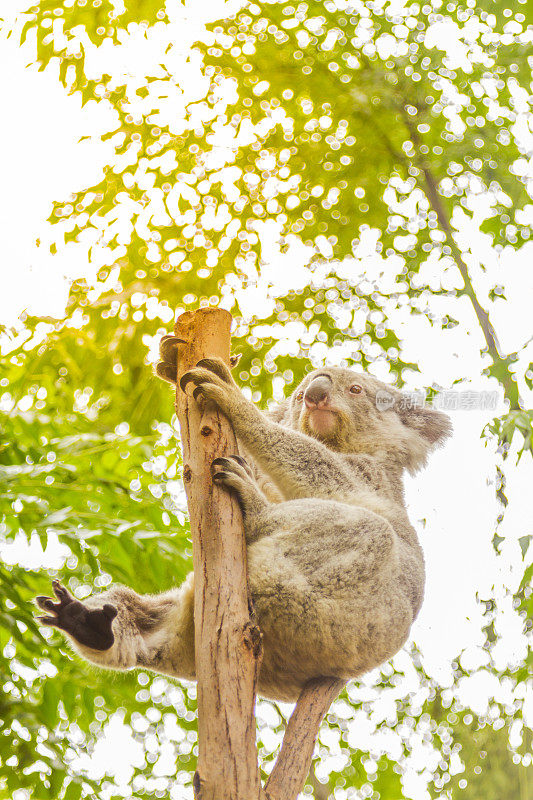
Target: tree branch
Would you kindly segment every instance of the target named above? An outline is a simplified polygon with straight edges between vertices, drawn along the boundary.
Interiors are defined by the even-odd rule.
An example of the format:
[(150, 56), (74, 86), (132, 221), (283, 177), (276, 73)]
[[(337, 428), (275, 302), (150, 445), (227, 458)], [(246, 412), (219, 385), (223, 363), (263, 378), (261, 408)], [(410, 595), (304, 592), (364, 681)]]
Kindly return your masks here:
[(289, 721), (280, 752), (266, 786), (267, 800), (295, 800), (305, 783), (309, 770), (320, 725), (331, 704), (345, 685), (344, 681), (334, 678), (319, 678), (308, 682), (302, 691)]
[(176, 409), (180, 425), (184, 462), (184, 480), (190, 515), (195, 577), (195, 661), (198, 684), (198, 731), (199, 751), (197, 769), (192, 783), (197, 800), (259, 800), (261, 793), (255, 738), (256, 734), (254, 707), (256, 686), (261, 654), (261, 635), (250, 613), (246, 551), (240, 510), (235, 498), (225, 490), (214, 485), (211, 476), (211, 464), (214, 458), (238, 452), (236, 439), (228, 421), (215, 407), (205, 404), (203, 408), (179, 388), (179, 378), (202, 358), (220, 356), (229, 364), (231, 315), (220, 309), (205, 308), (181, 315), (176, 322), (175, 335), (185, 343), (179, 345), (177, 373)]
[(416, 151), (419, 155), (417, 165), (423, 174), (427, 198), (435, 213), (462, 278), (465, 286), (465, 291), (472, 304), (486, 343), (488, 352), (498, 372), (498, 379), (503, 387), (505, 396), (510, 404), (510, 408), (516, 410), (521, 407), (521, 403), (517, 384), (510, 371), (508, 359), (502, 355), (495, 330), (490, 320), (488, 312), (483, 308), (478, 299), (471, 280), (468, 269), (461, 252), (455, 240), (449, 216), (439, 193), (438, 188), (438, 180), (433, 174), (428, 163), (421, 154), (420, 149), (422, 142), (418, 132), (405, 112), (405, 101), (402, 101), (401, 110), (405, 125)]

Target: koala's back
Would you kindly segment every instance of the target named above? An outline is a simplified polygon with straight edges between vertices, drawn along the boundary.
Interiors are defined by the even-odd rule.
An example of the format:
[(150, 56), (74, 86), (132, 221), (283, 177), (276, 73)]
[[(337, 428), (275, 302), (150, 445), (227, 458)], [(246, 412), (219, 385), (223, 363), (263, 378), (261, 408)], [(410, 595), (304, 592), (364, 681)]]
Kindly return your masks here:
[(288, 501), (272, 507), (260, 523), (268, 527), (269, 534), (248, 546), (248, 565), (251, 589), (258, 620), (264, 639), (264, 654), (259, 687), (261, 694), (289, 701), (294, 700), (307, 680), (322, 675), (332, 675), (348, 679), (368, 671), (394, 654), (405, 643), (413, 617), (413, 608), (400, 582), (400, 555), (398, 539), (387, 520), (369, 511), (346, 504), (309, 498), (304, 500)]

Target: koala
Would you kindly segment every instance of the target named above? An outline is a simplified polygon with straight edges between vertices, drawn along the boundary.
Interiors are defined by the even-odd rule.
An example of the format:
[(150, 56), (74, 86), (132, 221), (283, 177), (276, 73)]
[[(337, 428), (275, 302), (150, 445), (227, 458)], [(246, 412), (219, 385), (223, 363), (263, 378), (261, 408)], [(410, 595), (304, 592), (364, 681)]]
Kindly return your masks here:
[[(203, 360), (181, 378), (181, 389), (194, 385), (194, 397), (212, 400), (232, 424), (243, 454), (214, 460), (212, 480), (236, 495), (242, 509), (247, 549), (250, 590), (263, 641), (263, 658), (257, 687), (262, 696), (281, 701), (295, 701), (306, 682), (321, 675), (345, 680), (356, 678), (389, 659), (403, 646), (423, 601), (425, 560), (404, 503), (403, 474), (414, 473), (425, 465), (428, 454), (450, 434), (449, 417), (429, 407), (412, 407), (404, 394), (371, 376), (342, 367), (326, 367), (310, 372), (290, 396), (269, 412), (262, 412), (242, 394), (225, 362), (216, 358)], [(142, 668), (178, 678), (194, 680), (193, 574), (180, 587), (158, 595), (141, 595), (121, 585), (79, 602), (58, 581), (53, 584), (57, 600), (40, 596), (35, 601), (48, 614), (39, 620), (64, 632), (80, 655), (101, 667), (122, 670)], [(177, 338), (170, 336), (163, 338), (157, 375), (175, 382)]]

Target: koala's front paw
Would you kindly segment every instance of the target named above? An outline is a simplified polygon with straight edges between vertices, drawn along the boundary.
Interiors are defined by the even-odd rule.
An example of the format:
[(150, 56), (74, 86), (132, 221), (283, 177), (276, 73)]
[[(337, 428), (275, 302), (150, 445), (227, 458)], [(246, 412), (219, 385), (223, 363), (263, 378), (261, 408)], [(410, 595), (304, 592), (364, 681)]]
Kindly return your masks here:
[(237, 455), (233, 455), (228, 457), (219, 457), (213, 460), (212, 467), (214, 469), (213, 478), (213, 482), (224, 484), (235, 487), (235, 479), (242, 482), (250, 481), (255, 483), (255, 477), (251, 468), (244, 458)]
[(207, 358), (199, 361), (195, 368), (185, 373), (180, 380), (180, 388), (185, 391), (188, 384), (192, 382), (196, 387), (193, 392), (193, 397), (197, 400), (201, 397), (211, 400), (220, 408), (223, 413), (230, 417), (235, 413), (239, 405), (246, 402), (232, 376), (229, 368), (221, 358)]
[[(175, 385), (176, 382), (178, 346), (181, 344), (186, 344), (186, 341), (173, 335), (165, 335), (160, 339), (159, 350), (160, 360), (155, 367), (155, 371), (158, 377)], [(223, 361), (224, 371), (224, 375), (222, 369), (217, 371), (218, 359), (204, 359), (198, 363), (210, 369), (212, 364), (213, 371), (220, 375), (223, 379), (227, 379), (227, 374), (229, 371)], [(234, 368), (240, 359), (240, 354), (230, 356), (230, 365)], [(228, 377), (231, 381), (231, 372)]]
[(102, 609), (90, 609), (71, 595), (58, 581), (53, 581), (54, 592), (59, 602), (55, 603), (50, 597), (38, 596), (35, 601), (39, 607), (53, 616), (43, 616), (38, 618), (42, 624), (60, 629), (71, 636), (79, 643), (90, 648), (101, 651), (109, 649), (115, 640), (112, 631), (112, 622), (117, 614), (117, 609), (109, 604), (105, 604)]

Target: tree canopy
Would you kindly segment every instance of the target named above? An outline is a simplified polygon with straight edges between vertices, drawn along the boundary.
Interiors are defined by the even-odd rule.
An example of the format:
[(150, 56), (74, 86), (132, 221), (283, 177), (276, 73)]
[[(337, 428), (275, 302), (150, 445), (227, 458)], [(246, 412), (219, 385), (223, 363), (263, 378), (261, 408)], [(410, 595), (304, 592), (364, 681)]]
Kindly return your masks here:
[[(130, 780), (131, 797), (191, 797), (195, 738), (195, 691), (143, 673), (109, 678), (74, 659), (56, 635), (42, 634), (33, 619), (29, 598), (48, 591), (49, 574), (9, 561), (12, 542), (59, 543), (56, 573), (79, 597), (114, 580), (149, 593), (179, 583), (190, 568), (190, 546), (169, 393), (149, 371), (156, 340), (171, 324), (175, 312), (197, 305), (224, 305), (236, 316), (235, 347), (241, 354), (237, 376), (261, 405), (300, 379), (308, 363), (352, 363), (408, 388), (425, 381), (417, 360), (404, 351), (404, 322), (416, 316), (446, 334), (460, 325), (467, 329), (479, 356), (479, 370), (505, 399), (505, 410), (483, 432), (499, 445), (495, 484), (504, 514), (506, 472), (524, 467), (532, 453), (533, 414), (526, 406), (533, 384), (530, 341), (514, 352), (503, 351), (493, 320), (506, 299), (496, 262), (514, 252), (531, 253), (531, 197), (533, 21), (530, 4), (480, 1), (411, 3), (352, 0), (314, 3), (252, 2), (199, 26), (178, 3), (43, 0), (22, 14), (12, 32), (33, 47), (38, 68), (57, 71), (59, 82), (89, 107), (112, 111), (112, 156), (96, 186), (72, 186), (72, 195), (56, 198), (49, 222), (50, 254), (83, 252), (89, 267), (72, 285), (62, 320), (24, 315), (18, 330), (3, 329), (1, 478), (0, 579), (6, 600), (0, 611), (1, 650), (0, 796), (57, 800), (122, 796), (111, 778), (93, 778), (86, 758), (117, 707), (143, 746)], [(497, 669), (491, 653), (498, 640), (497, 602), (483, 597), (485, 669), (506, 689), (483, 716), (464, 706), (454, 688), (480, 670), (455, 661), (452, 688), (428, 673), (415, 646), (408, 661), (387, 665), (364, 686), (350, 686), (330, 712), (311, 781), (316, 800), (329, 796), (398, 800), (406, 792), (405, 774), (418, 771), (432, 798), (526, 798), (532, 733), (521, 717), (533, 661)], [(523, 531), (521, 577), (507, 588), (516, 616), (530, 636), (532, 606), (529, 534)], [(268, 771), (283, 724), (283, 710), (261, 701), (258, 708), (260, 757)], [(393, 734), (394, 745), (352, 746), (352, 726), (364, 718), (375, 734)], [(376, 696), (390, 700), (395, 710), (382, 718), (371, 709)], [(458, 363), (454, 384), (474, 377)], [(499, 547), (498, 527), (485, 533)], [(426, 752), (429, 766), (417, 767), (420, 752)], [(177, 755), (176, 767), (168, 769), (168, 753)]]

